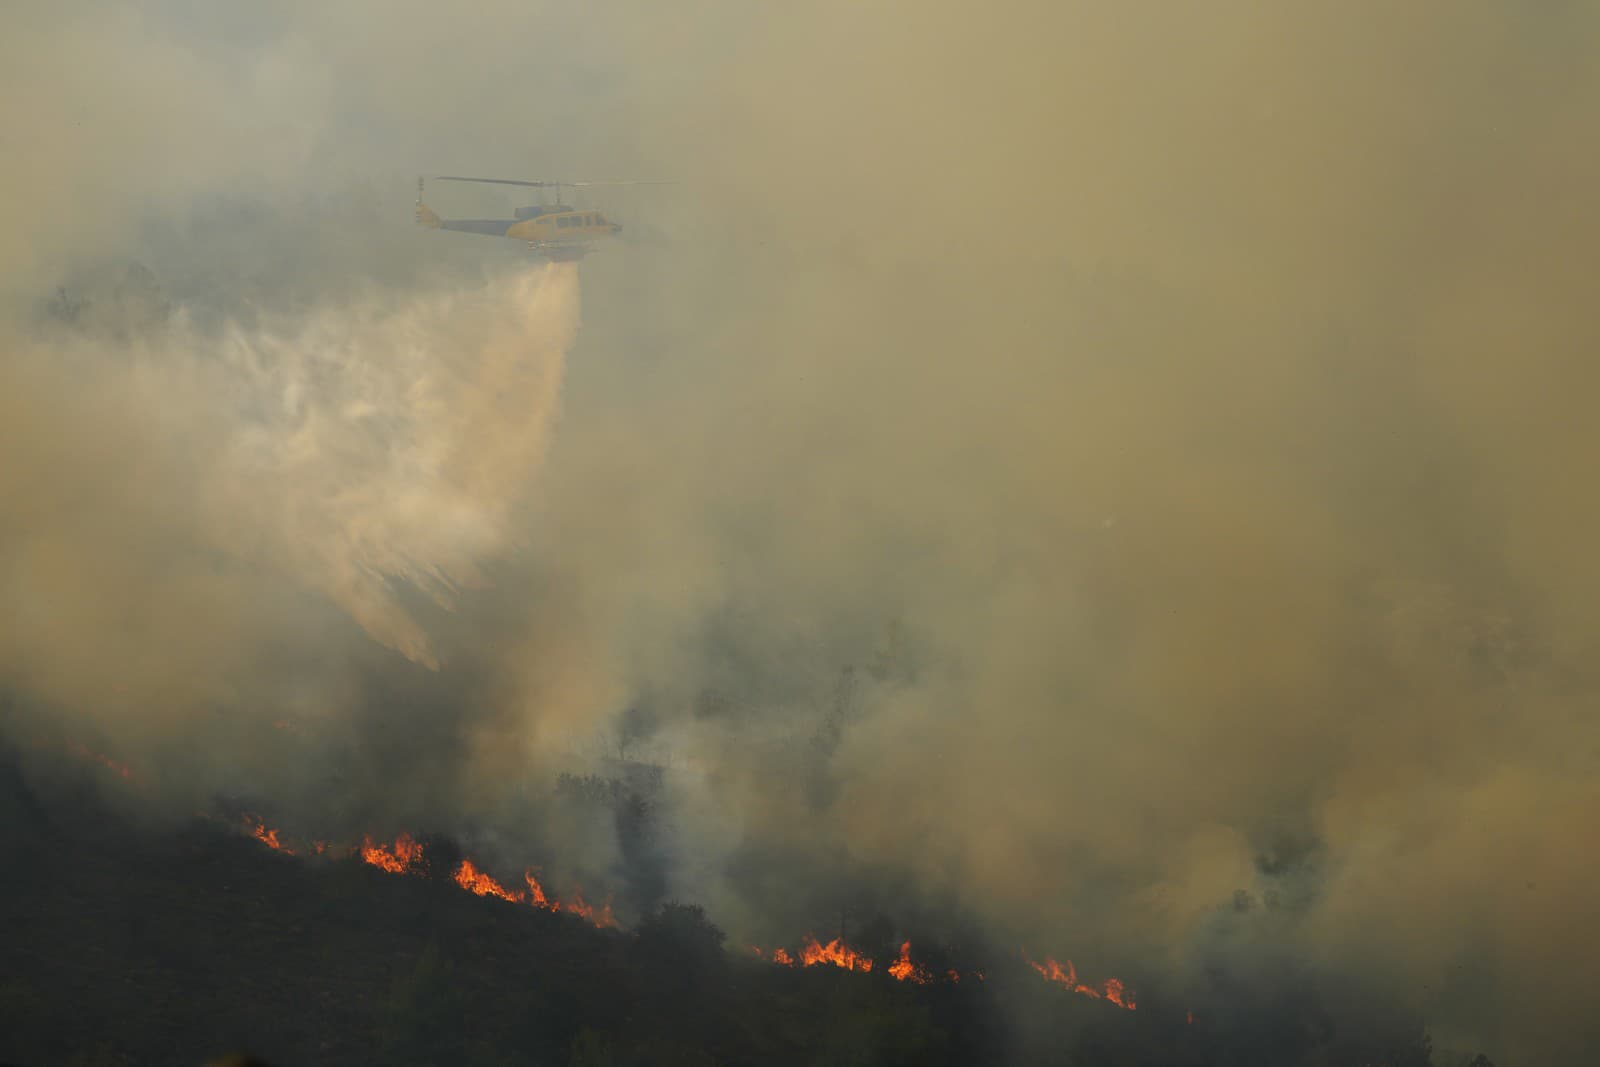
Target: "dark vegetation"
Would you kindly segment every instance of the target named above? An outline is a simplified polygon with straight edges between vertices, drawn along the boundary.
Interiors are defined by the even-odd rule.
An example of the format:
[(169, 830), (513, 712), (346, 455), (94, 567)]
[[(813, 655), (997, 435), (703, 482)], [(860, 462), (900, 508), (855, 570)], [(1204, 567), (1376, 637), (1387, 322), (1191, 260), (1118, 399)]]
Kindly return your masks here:
[[(1133, 1014), (1046, 985), (1021, 968), (991, 970), (988, 981), (923, 986), (826, 967), (788, 970), (749, 958), (695, 905), (668, 902), (629, 931), (597, 930), (578, 919), (471, 896), (448, 881), (449, 843), (430, 841), (435, 868), (423, 877), (394, 877), (353, 859), (318, 861), (283, 856), (219, 823), (198, 819), (183, 828), (141, 827), (108, 807), (91, 771), (77, 781), (41, 783), (0, 750), (0, 898), (7, 933), (0, 943), (0, 1064), (94, 1067), (129, 1064), (199, 1065), (241, 1049), (271, 1064), (552, 1064), (579, 1067), (642, 1064), (1225, 1064), (1433, 1067), (1421, 1028), (1376, 1039), (1343, 1031), (1310, 994), (1286, 986), (1267, 995), (1237, 990), (1235, 1015), (1188, 1026), (1180, 1005), (1148, 997)], [(893, 939), (887, 927), (859, 931), (886, 958)]]

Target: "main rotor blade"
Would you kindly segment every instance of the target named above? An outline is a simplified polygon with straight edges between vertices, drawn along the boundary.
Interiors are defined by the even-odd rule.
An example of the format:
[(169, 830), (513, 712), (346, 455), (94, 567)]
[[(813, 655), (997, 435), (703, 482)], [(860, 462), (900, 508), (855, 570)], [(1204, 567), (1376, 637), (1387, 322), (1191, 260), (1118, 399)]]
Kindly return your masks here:
[(446, 180), (510, 185), (534, 188), (613, 186), (671, 184), (676, 184), (669, 180), (607, 180), (585, 181), (537, 181), (458, 176), (437, 176), (435, 180)]
[(437, 176), (435, 180), (445, 180), (502, 184), (536, 188), (550, 187), (560, 184), (555, 182), (518, 180), (455, 176)]
[(608, 186), (646, 185), (675, 184), (672, 180), (602, 180), (600, 181), (585, 181), (550, 183), (548, 184), (570, 187)]

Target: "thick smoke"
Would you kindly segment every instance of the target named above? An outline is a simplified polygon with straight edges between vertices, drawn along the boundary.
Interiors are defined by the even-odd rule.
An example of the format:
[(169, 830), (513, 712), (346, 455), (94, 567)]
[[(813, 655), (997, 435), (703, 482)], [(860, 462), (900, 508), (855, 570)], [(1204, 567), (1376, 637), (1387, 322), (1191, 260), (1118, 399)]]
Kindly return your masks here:
[[(30, 503), (8, 523), (9, 600), (15, 613), (16, 672), (54, 678), (44, 688), (105, 685), (125, 690), (127, 664), (107, 665), (108, 642), (165, 671), (212, 673), (205, 665), (218, 631), (255, 626), (242, 569), (276, 574), (343, 609), (375, 640), (430, 668), (438, 665), (432, 643), (394, 591), (401, 584), (452, 608), (458, 588), (482, 584), (478, 565), (516, 543), (507, 516), (533, 478), (556, 414), (565, 351), (576, 327), (576, 276), (570, 266), (554, 265), (507, 275), (477, 289), (414, 293), (323, 309), (300, 321), (199, 333), (179, 319), (138, 338), (89, 336), (15, 345), (7, 370), (6, 452), (30, 460), (11, 469), (10, 498)], [(118, 618), (131, 630), (114, 642), (98, 628)], [(91, 690), (51, 695), (84, 702), (106, 695)]]
[(512, 504), (529, 486), (555, 415), (564, 355), (576, 325), (576, 274), (570, 266), (554, 265), (511, 275), (478, 292), (412, 295), (401, 308), (323, 312), (286, 337), (233, 332), (224, 341), (223, 364), (242, 378), (233, 393), (247, 409), (230, 420), (243, 427), (222, 458), (223, 479), (235, 492), (219, 491), (220, 508), (234, 527), (226, 545), (255, 539), (290, 573), (306, 577), (360, 622), (375, 639), (428, 666), (438, 666), (429, 639), (388, 592), (389, 583), (403, 580), (449, 607), (458, 584), (481, 584), (476, 563), (508, 548), (515, 539), (507, 520)]
[[(138, 22), (39, 14), (7, 48), (7, 116), (39, 142), (5, 204), (5, 292), (41, 298), (74, 263), (150, 249), (154, 225), (199, 262), (240, 262), (228, 223), (260, 242), (262, 270), (191, 294), (226, 303), (243, 283), (284, 307), (117, 340), (7, 332), (2, 496), (8, 613), (0, 647), (8, 684), (140, 739), (177, 704), (272, 716), (288, 695), (282, 661), (332, 718), (411, 678), (337, 623), (348, 613), (378, 642), (444, 669), (441, 690), (386, 727), (397, 737), (470, 712), (451, 798), (478, 813), (517, 806), (494, 787), (609, 729), (631, 701), (633, 745), (679, 768), (669, 883), (754, 937), (816, 912), (838, 884), (892, 886), (913, 906), (977, 916), (993, 934), (1179, 982), (1220, 960), (1241, 971), (1282, 955), (1362, 981), (1448, 1042), (1572, 1062), (1598, 1039), (1577, 991), (1596, 983), (1600, 919), (1587, 886), (1600, 739), (1591, 718), (1596, 516), (1580, 477), (1600, 443), (1588, 412), (1595, 327), (1596, 17), (1580, 5), (1208, 5), (1137, 12), (1119, 7), (822, 4), (775, 13), (716, 3), (668, 11), (618, 1), (577, 14), (482, 3), (446, 11), (307, 5), (254, 21), (159, 5)], [(404, 169), (679, 178), (677, 189), (607, 201), (631, 240), (586, 263), (584, 331), (570, 274), (528, 271), (469, 237), (398, 238), (384, 222), (307, 227), (294, 216), (311, 189), (371, 179), (395, 227), (406, 224)], [(510, 560), (447, 621), (409, 601), (480, 579), (487, 558)], [(226, 188), (273, 211), (182, 223)], [(568, 344), (563, 425), (540, 467)]]

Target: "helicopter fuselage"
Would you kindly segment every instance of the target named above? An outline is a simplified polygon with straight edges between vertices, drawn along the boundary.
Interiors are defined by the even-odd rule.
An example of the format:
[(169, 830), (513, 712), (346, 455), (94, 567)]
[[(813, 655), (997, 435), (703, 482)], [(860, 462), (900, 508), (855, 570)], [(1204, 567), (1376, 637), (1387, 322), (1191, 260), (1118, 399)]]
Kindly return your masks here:
[(620, 233), (622, 226), (609, 220), (598, 210), (575, 208), (562, 203), (559, 190), (563, 187), (623, 184), (653, 184), (637, 182), (575, 182), (567, 183), (445, 176), (439, 180), (480, 182), (557, 189), (556, 203), (531, 205), (516, 209), (511, 219), (442, 219), (423, 202), (423, 179), (419, 177), (415, 220), (423, 227), (507, 238), (526, 242), (530, 250), (553, 259), (578, 259), (589, 251), (591, 241)]
[(418, 222), (432, 228), (526, 241), (530, 250), (552, 259), (566, 261), (579, 259), (590, 250), (589, 242), (594, 239), (613, 235), (621, 231), (621, 225), (606, 220), (600, 212), (559, 207), (518, 209), (518, 219), (430, 219), (419, 211)]

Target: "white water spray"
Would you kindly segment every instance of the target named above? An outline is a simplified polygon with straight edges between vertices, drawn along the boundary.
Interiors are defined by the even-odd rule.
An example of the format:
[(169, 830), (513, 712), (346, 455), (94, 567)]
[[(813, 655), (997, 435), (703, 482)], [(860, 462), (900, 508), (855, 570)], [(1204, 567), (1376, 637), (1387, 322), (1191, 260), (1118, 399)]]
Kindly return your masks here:
[(376, 640), (431, 668), (439, 665), (427, 635), (396, 600), (391, 581), (407, 582), (449, 608), (455, 589), (479, 582), (478, 563), (514, 544), (510, 513), (530, 487), (558, 412), (565, 356), (578, 326), (578, 283), (573, 266), (554, 264), (512, 274), (477, 289), (431, 294), (381, 306), (327, 309), (292, 331), (230, 331), (222, 348), (221, 374), (234, 406), (235, 428), (214, 470), (212, 523), (223, 548), (262, 559), (330, 597)]

